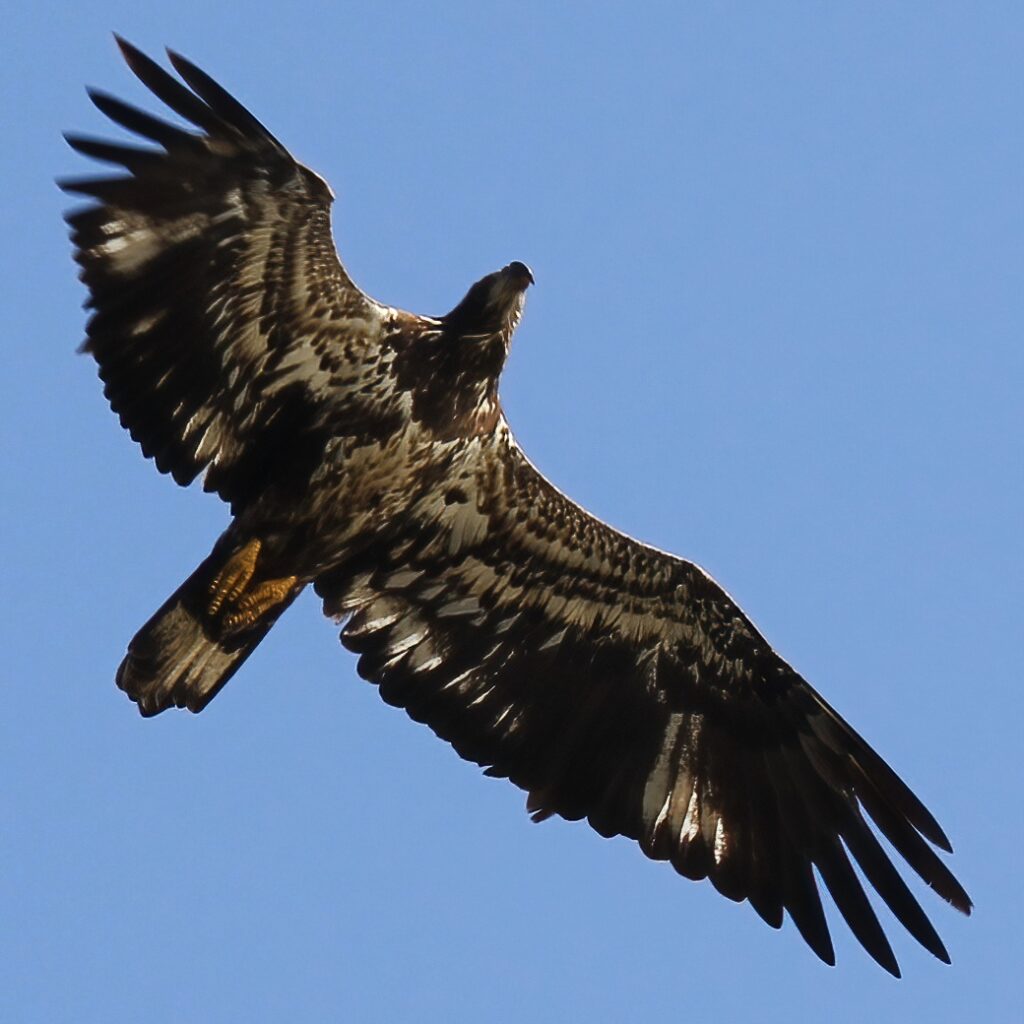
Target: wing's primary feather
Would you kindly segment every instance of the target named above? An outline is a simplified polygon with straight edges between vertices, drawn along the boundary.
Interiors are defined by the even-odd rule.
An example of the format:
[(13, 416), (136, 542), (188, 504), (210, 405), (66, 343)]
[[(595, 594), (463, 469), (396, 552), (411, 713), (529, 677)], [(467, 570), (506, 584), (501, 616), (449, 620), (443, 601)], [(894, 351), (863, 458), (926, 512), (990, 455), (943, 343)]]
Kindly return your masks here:
[(929, 885), (960, 910), (969, 911), (970, 899), (922, 839), (948, 846), (935, 821), (895, 774), (810, 686), (773, 651), (731, 599), (700, 568), (626, 538), (586, 514), (540, 477), (505, 433), (506, 443), (480, 442), (476, 479), (422, 505), (404, 533), (373, 546), (358, 564), (318, 582), (327, 613), (347, 620), (341, 639), (360, 656), (359, 672), (379, 686), (382, 697), (428, 725), (465, 757), (526, 789), (534, 817), (586, 818), (603, 835), (622, 834), (638, 841), (645, 853), (693, 879), (708, 877), (726, 897), (749, 900), (766, 922), (778, 928), (785, 909), (818, 956), (831, 963), (835, 958), (812, 871), (817, 870), (858, 940), (885, 969), (898, 975), (896, 959), (847, 857), (847, 849), (895, 915), (922, 944), (943, 961), (950, 959), (936, 932), (872, 834), (861, 813), (865, 809)]
[(298, 434), (324, 419), (323, 403), (346, 359), (358, 358), (359, 325), (378, 325), (384, 310), (356, 288), (338, 260), (329, 229), (330, 190), (319, 177), (295, 161), (277, 139), (209, 77), (175, 54), (171, 59), (189, 89), (130, 44), (118, 41), (131, 69), (152, 92), (201, 133), (174, 126), (103, 93), (91, 91), (93, 101), (111, 120), (161, 147), (151, 150), (72, 135), (67, 141), (82, 154), (126, 168), (127, 176), (64, 181), (61, 186), (99, 201), (67, 216), (92, 308), (85, 348), (96, 358), (109, 402), (147, 455), (182, 484), (206, 470), (205, 486), (236, 502), (257, 490), (275, 471), (273, 434), (285, 420)]

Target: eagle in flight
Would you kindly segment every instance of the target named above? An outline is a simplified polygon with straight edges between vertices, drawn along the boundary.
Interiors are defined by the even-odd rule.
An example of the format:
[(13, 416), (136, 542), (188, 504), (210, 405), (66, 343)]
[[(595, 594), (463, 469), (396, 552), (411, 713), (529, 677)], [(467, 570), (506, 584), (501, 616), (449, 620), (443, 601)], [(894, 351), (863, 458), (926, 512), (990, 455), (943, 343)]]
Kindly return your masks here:
[(517, 260), (477, 281), (449, 314), (420, 316), (378, 303), (355, 286), (335, 251), (330, 224), (331, 190), (223, 88), (181, 55), (168, 54), (180, 81), (130, 44), (117, 40), (129, 67), (189, 128), (172, 125), (98, 90), (89, 94), (103, 114), (151, 144), (140, 147), (68, 134), (75, 151), (123, 169), (113, 176), (62, 181), (62, 188), (93, 200), (66, 216), (91, 311), (84, 348), (95, 359), (109, 404), (148, 458), (183, 486), (198, 477), (231, 506), (232, 520), (209, 554), (135, 636), (117, 673), (117, 683), (147, 717), (175, 706), (201, 712), (305, 587), (312, 584), (367, 681), (469, 760), (525, 789), (533, 818), (585, 819), (603, 836), (625, 835), (690, 879), (707, 879), (730, 900), (746, 901), (775, 929), (789, 916), (814, 953), (831, 965), (835, 957), (815, 878), (816, 870), (855, 936), (879, 965), (898, 977), (898, 964), (850, 859), (907, 930), (938, 959), (950, 962), (944, 944), (867, 823), (867, 816), (923, 881), (954, 907), (969, 914), (971, 899), (932, 848), (952, 849), (936, 819), (877, 753), (771, 647), (723, 589), (698, 566), (626, 537), (584, 511), (542, 477), (521, 451), (502, 412), (497, 386), (533, 275)]

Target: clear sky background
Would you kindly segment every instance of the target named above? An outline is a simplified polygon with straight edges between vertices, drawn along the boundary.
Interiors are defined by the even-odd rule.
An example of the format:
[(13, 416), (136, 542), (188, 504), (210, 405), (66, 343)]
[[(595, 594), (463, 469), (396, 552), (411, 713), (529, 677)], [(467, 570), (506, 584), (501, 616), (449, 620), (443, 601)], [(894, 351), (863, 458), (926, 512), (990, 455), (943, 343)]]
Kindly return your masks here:
[[(21, 3), (5, 14), (0, 69), (4, 137), (2, 414), (3, 714), (0, 718), (0, 1019), (13, 1022), (264, 1021), (1013, 1021), (1022, 1013), (1022, 435), (1024, 235), (1024, 7), (1016, 3), (813, 3), (557, 4)], [(430, 314), (450, 309), (473, 280), (517, 257), (537, 275), (502, 388), (507, 412), (524, 449), (563, 490), (626, 532), (700, 562), (736, 597), (774, 644), (891, 762), (934, 811), (957, 847), (953, 865), (978, 905), (968, 921), (916, 886), (955, 961), (941, 966), (883, 913), (906, 978), (896, 983), (861, 952), (829, 906), (840, 966), (821, 966), (788, 924), (775, 934), (751, 912), (577, 823), (530, 824), (520, 791), (484, 777), (362, 683), (311, 593), (299, 602), (206, 713), (142, 720), (112, 682), (126, 641), (209, 549), (227, 519), (216, 498), (177, 487), (145, 461), (105, 405), (91, 361), (73, 354), (85, 322), (53, 177), (85, 170), (58, 132), (106, 129), (82, 91), (86, 82), (145, 102), (109, 38), (115, 29), (156, 55), (167, 42), (216, 75), (336, 190), (335, 231), (354, 279), (380, 300)]]

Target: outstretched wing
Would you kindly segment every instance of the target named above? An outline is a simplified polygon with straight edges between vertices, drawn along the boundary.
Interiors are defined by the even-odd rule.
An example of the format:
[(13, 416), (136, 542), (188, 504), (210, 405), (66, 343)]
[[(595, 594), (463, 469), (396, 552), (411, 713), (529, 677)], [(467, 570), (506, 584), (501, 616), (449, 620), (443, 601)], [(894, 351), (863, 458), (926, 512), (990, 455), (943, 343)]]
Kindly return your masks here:
[(152, 92), (200, 132), (173, 126), (105, 94), (91, 90), (92, 101), (112, 120), (161, 148), (142, 148), (71, 135), (67, 141), (82, 154), (126, 168), (127, 176), (62, 181), (63, 189), (93, 197), (98, 203), (67, 215), (93, 312), (84, 349), (96, 358), (109, 402), (145, 453), (180, 483), (189, 483), (206, 468), (206, 486), (231, 501), (245, 495), (274, 460), (277, 437), (300, 437), (318, 403), (349, 361), (359, 358), (361, 340), (373, 336), (385, 310), (359, 292), (340, 264), (330, 235), (329, 208), (332, 196), (325, 182), (298, 162), (254, 117), (203, 72), (177, 54), (169, 58), (188, 88), (131, 45), (117, 40), (130, 67)]
[(798, 674), (775, 653), (725, 592), (698, 567), (633, 541), (594, 519), (557, 491), (525, 460), (502, 426), (495, 437), (476, 444), (475, 471), (423, 504), (404, 532), (366, 552), (364, 563), (318, 581), (327, 614), (347, 619), (341, 638), (359, 657), (359, 674), (379, 685), (382, 697), (428, 725), (464, 757), (529, 791), (528, 808), (538, 820), (552, 814), (587, 820), (600, 834), (630, 836), (653, 859), (668, 860), (689, 879), (707, 878), (731, 900), (747, 899), (766, 922), (779, 928), (785, 910), (818, 956), (832, 964), (835, 958), (812, 869), (816, 868), (855, 935), (882, 967), (899, 974), (892, 950), (852, 868), (848, 852), (900, 921), (934, 955), (949, 962), (940, 939), (865, 821), (865, 812), (916, 872), (948, 902), (968, 913), (970, 898), (928, 845), (951, 849), (935, 819), (887, 765)]

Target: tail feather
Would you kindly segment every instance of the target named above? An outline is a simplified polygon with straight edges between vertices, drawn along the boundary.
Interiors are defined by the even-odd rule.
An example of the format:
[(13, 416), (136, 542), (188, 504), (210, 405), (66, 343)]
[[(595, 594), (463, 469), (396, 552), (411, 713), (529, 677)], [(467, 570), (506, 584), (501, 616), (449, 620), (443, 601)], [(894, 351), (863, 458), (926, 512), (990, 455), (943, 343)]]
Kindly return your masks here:
[(208, 612), (210, 584), (232, 550), (219, 543), (214, 550), (167, 600), (133, 638), (116, 675), (117, 685), (137, 704), (142, 715), (149, 717), (175, 706), (198, 713), (211, 701), (262, 640), (281, 614), (302, 591), (300, 583), (287, 598), (242, 632), (225, 634)]

